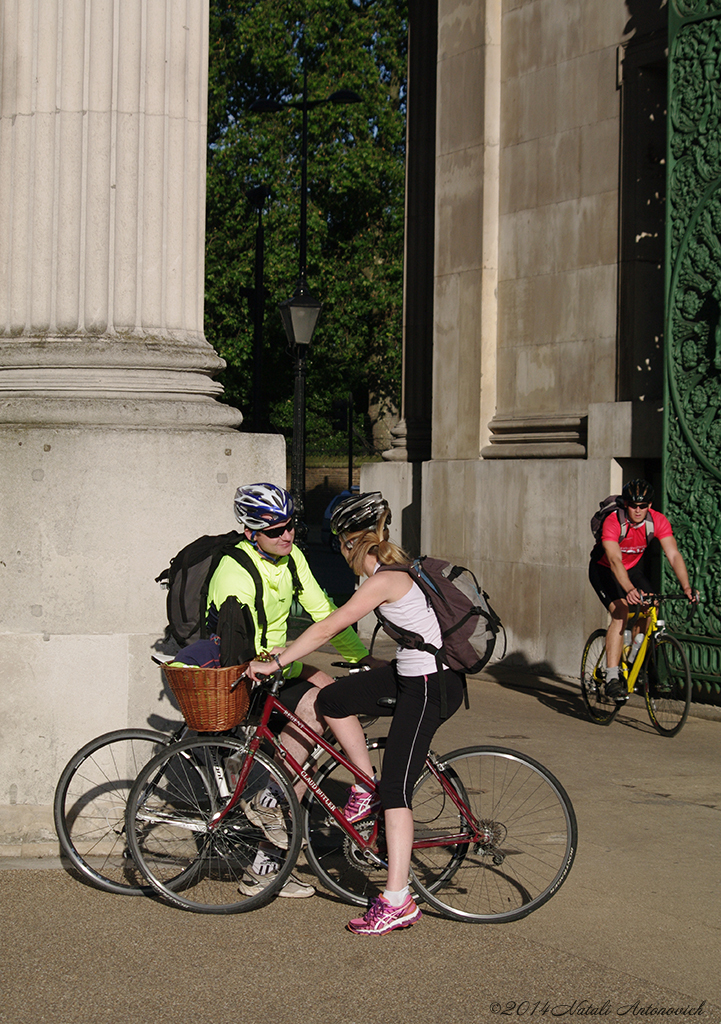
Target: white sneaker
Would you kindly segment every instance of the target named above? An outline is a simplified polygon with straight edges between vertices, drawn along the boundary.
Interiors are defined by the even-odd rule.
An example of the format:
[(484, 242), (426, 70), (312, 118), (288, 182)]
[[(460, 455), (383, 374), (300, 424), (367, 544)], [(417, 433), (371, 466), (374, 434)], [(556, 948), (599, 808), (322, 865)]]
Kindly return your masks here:
[[(288, 898), (305, 898), (312, 897), (315, 893), (314, 886), (302, 882), (291, 874), (276, 895)], [(252, 877), (250, 881), (243, 880), (239, 885), (239, 890), (242, 894), (250, 896), (256, 895), (264, 889), (274, 877), (274, 873), (259, 875), (248, 867), (245, 872)]]
[(260, 802), (261, 793), (256, 793), (250, 801), (240, 800), (240, 806), (247, 818), (252, 824), (261, 829), (268, 840), (274, 845), (284, 850), (288, 849), (288, 836), (283, 813), (280, 806), (271, 807), (263, 806)]

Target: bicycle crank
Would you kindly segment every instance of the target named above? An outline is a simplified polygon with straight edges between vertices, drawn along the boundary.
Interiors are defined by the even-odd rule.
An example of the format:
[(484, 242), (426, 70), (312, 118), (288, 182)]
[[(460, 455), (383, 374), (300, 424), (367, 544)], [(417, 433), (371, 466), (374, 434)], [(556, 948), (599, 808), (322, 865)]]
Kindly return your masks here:
[[(384, 840), (380, 832), (373, 847), (362, 849), (355, 844), (350, 837), (346, 836), (344, 840), (344, 854), (346, 859), (351, 866), (364, 873), (369, 874), (378, 867), (387, 868), (387, 862), (381, 855), (379, 840)], [(355, 826), (362, 838), (367, 841), (372, 834), (376, 822), (372, 818)]]

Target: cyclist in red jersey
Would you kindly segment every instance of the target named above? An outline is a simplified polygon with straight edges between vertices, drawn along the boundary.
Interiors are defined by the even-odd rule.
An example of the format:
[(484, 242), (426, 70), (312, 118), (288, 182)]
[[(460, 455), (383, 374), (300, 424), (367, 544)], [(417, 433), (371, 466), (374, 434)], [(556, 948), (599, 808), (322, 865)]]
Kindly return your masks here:
[[(649, 593), (653, 589), (646, 576), (644, 563), (649, 541), (649, 532), (657, 539), (683, 590), (690, 601), (698, 600), (690, 585), (686, 565), (675, 540), (669, 520), (662, 514), (652, 509), (653, 489), (646, 480), (634, 479), (624, 485), (622, 493), (628, 527), (623, 533), (621, 520), (618, 514), (609, 514), (604, 521), (600, 549), (594, 549), (589, 567), (589, 579), (599, 598), (612, 616), (606, 638), (606, 694), (617, 700), (624, 700), (628, 694), (625, 682), (620, 679), (619, 667), (629, 607), (641, 604), (645, 593)], [(644, 627), (641, 620), (636, 627), (637, 631)]]

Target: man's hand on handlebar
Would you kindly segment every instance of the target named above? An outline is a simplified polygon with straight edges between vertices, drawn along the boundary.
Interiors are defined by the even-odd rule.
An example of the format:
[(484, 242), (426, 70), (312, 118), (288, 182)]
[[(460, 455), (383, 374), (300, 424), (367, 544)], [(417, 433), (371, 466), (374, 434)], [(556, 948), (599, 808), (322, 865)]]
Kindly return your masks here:
[(375, 656), (369, 654), (363, 658), (358, 663), (358, 665), (365, 666), (371, 669), (383, 667), (389, 664), (388, 660), (376, 658)]
[(626, 593), (626, 600), (629, 605), (640, 605), (645, 603), (645, 594), (637, 588), (634, 589)]

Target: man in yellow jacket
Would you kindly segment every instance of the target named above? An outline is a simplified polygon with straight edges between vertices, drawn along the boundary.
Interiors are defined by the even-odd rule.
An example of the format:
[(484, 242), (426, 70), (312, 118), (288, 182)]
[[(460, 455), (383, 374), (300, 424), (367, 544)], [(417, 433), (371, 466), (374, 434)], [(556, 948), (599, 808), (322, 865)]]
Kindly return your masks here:
[[(296, 590), (300, 603), (315, 622), (326, 618), (336, 607), (313, 577), (304, 554), (294, 544), (293, 497), (284, 489), (274, 484), (261, 483), (238, 487), (234, 501), (235, 516), (246, 534), (237, 546), (250, 558), (262, 584), (262, 606), (266, 621), (262, 630), (258, 619), (256, 581), (235, 558), (224, 556), (209, 583), (208, 602), (210, 623), (228, 597), (236, 597), (251, 613), (255, 630), (256, 645), (260, 643), (261, 631), (265, 634), (264, 648), (269, 651), (286, 645), (287, 622)], [(252, 892), (277, 865), (271, 847), (288, 845), (282, 826), (282, 815), (277, 808), (277, 795), (271, 786), (257, 794), (243, 808), (248, 818), (263, 830), (269, 842), (266, 849), (260, 848), (250, 884), (241, 883), (242, 891)], [(280, 692), (279, 700), (319, 734), (325, 730), (325, 723), (316, 712), (315, 701), (317, 689), (333, 682), (333, 677), (315, 667), (296, 662), (285, 669), (284, 674), (289, 681)], [(368, 651), (350, 626), (330, 641), (345, 661), (356, 663), (369, 657)], [(281, 730), (282, 743), (301, 764), (310, 752), (310, 745), (290, 724)], [(301, 897), (313, 895), (314, 889), (292, 877), (278, 895)], [(296, 783), (297, 792), (302, 796), (303, 783)]]

